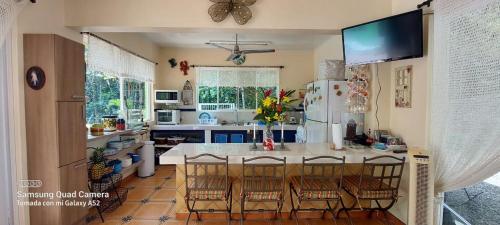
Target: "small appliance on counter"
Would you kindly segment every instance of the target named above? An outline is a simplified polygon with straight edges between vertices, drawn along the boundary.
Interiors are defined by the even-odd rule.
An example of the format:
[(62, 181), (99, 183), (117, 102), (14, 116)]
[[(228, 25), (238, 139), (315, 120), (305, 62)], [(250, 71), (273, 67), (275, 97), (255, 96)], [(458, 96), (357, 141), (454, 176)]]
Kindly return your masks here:
[(177, 104), (180, 102), (179, 97), (179, 91), (177, 90), (156, 90), (155, 93), (155, 103), (172, 104)]
[(156, 113), (157, 125), (176, 125), (180, 124), (180, 110), (167, 110), (161, 109), (163, 110), (157, 110)]

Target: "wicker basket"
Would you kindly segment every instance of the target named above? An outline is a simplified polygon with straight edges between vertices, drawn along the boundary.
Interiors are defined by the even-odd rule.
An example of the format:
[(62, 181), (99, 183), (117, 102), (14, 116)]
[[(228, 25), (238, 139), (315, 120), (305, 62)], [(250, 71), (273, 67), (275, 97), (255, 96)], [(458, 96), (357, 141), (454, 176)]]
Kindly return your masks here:
[[(109, 198), (105, 198), (99, 199), (101, 204), (101, 208), (103, 208), (107, 213), (112, 212), (121, 206), (120, 201), (122, 202), (122, 203), (126, 201), (127, 199), (128, 193), (128, 189), (126, 188), (117, 188), (116, 191), (111, 191), (109, 192), (110, 196)], [(120, 199), (120, 200), (119, 202), (117, 196), (116, 192), (118, 192), (118, 195)]]

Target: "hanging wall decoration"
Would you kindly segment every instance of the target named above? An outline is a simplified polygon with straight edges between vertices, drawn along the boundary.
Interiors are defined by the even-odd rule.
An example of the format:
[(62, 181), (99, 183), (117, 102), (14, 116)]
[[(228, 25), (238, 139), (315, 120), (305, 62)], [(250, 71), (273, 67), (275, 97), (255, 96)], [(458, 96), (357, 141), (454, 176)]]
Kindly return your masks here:
[(247, 23), (252, 17), (252, 13), (248, 6), (253, 5), (257, 0), (209, 0), (215, 3), (209, 8), (208, 12), (214, 22), (220, 22), (226, 19), (226, 18), (230, 13), (239, 25), (243, 25)]
[(182, 92), (182, 100), (184, 105), (193, 105), (193, 89), (191, 84), (189, 80), (187, 80), (184, 85)]
[(171, 68), (175, 68), (177, 66), (177, 62), (175, 58), (172, 58), (168, 60), (169, 64), (170, 64)]
[(185, 60), (183, 61), (181, 61), (180, 64), (180, 69), (183, 73), (184, 76), (187, 76), (188, 75), (189, 65), (187, 61)]
[(410, 65), (411, 66), (407, 66), (396, 68), (395, 73), (395, 107), (402, 108), (411, 108), (412, 101), (411, 97), (412, 93), (412, 66)]
[(369, 86), (368, 80), (369, 74), (369, 67), (365, 65), (360, 66), (356, 66), (348, 68), (348, 73), (350, 73), (350, 77), (347, 82), (348, 90), (348, 94), (346, 103), (348, 107), (349, 112), (356, 113), (365, 113), (367, 110), (368, 100), (369, 94), (368, 90)]

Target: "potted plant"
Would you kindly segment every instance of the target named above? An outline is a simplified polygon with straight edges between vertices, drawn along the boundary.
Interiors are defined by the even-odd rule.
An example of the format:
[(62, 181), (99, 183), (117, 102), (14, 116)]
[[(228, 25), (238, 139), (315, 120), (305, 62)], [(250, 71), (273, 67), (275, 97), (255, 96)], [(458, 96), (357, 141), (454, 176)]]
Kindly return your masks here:
[(105, 148), (92, 148), (95, 150), (90, 158), (90, 160), (92, 163), (90, 170), (91, 170), (91, 179), (94, 180), (98, 180), (102, 178), (105, 174), (106, 167), (104, 153)]
[(286, 119), (286, 112), (290, 110), (291, 107), (291, 103), (297, 100), (291, 98), (295, 90), (286, 91), (282, 89), (279, 93), (279, 97), (272, 96), (272, 90), (270, 89), (265, 91), (264, 91), (262, 100), (260, 101), (256, 110), (256, 116), (253, 118), (261, 123), (265, 124), (266, 128), (263, 134), (263, 145), (265, 150), (274, 150), (274, 138), (272, 129), (276, 122), (284, 122)]

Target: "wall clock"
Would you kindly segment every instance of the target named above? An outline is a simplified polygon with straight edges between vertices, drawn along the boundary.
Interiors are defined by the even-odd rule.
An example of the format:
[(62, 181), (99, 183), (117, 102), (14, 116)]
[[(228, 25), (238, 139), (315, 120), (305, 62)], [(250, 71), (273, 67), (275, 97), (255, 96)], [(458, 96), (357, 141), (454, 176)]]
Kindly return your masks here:
[(38, 66), (34, 66), (29, 68), (26, 74), (26, 81), (29, 87), (35, 90), (39, 90), (43, 88), (45, 84), (46, 79), (44, 71), (39, 67)]

